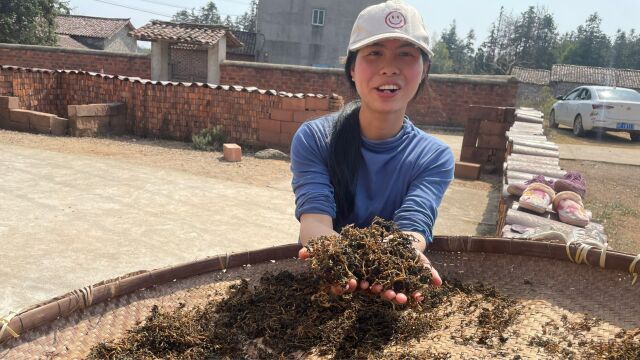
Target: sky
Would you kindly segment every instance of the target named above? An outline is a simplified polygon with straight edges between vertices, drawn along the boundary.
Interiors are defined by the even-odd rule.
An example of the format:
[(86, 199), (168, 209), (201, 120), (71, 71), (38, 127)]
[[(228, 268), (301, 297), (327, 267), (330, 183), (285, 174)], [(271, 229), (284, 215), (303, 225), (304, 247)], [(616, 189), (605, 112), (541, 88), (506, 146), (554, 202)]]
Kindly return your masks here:
[[(487, 38), (492, 22), (497, 19), (501, 6), (505, 6), (505, 11), (518, 15), (531, 6), (544, 6), (553, 14), (560, 33), (568, 32), (576, 29), (578, 25), (583, 24), (591, 13), (598, 12), (602, 19), (602, 29), (608, 36), (613, 36), (618, 28), (628, 31), (633, 28), (640, 31), (640, 22), (637, 17), (640, 12), (640, 0), (581, 0), (578, 6), (576, 1), (543, 0), (545, 1), (508, 0), (489, 2), (466, 0), (427, 1), (423, 0), (405, 0), (419, 10), (432, 36), (439, 36), (455, 19), (460, 37), (464, 37), (471, 28), (476, 32), (476, 47)], [(206, 0), (70, 0), (72, 14), (107, 17), (130, 18), (134, 27), (141, 27), (152, 19), (169, 20), (171, 15), (184, 8), (198, 8), (209, 2)], [(242, 15), (248, 8), (250, 0), (214, 0), (223, 17), (227, 15), (236, 16)], [(116, 5), (124, 5), (128, 8)]]

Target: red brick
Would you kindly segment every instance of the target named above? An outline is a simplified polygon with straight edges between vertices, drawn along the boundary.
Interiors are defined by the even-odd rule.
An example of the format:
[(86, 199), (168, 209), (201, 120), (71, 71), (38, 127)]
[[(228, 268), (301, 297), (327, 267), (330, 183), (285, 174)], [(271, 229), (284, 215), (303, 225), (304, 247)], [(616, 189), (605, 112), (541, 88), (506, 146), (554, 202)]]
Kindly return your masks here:
[(281, 131), (281, 121), (266, 119), (259, 119), (258, 123), (258, 127), (260, 131), (267, 131), (276, 133), (280, 133)]
[(293, 121), (293, 112), (288, 110), (272, 109), (271, 110), (270, 118), (273, 120), (288, 121)]
[(2, 96), (0, 96), (0, 109), (15, 109), (19, 108), (19, 101), (18, 97)]
[(295, 133), (301, 125), (301, 123), (293, 122), (281, 122), (281, 133), (290, 135)]
[(233, 162), (237, 162), (241, 161), (242, 155), (241, 147), (239, 145), (230, 143), (228, 144), (223, 144), (223, 151), (224, 159), (227, 161)]
[(286, 98), (286, 97), (282, 99), (282, 109), (286, 110), (297, 111), (304, 111), (305, 109), (306, 104), (305, 99), (299, 98)]
[(306, 109), (309, 110), (328, 110), (329, 106), (329, 98), (327, 97), (322, 98), (312, 97), (307, 97), (306, 100)]
[(264, 130), (260, 130), (258, 134), (258, 139), (262, 144), (267, 145), (279, 145), (281, 142), (281, 133), (279, 132), (273, 132)]
[(480, 164), (464, 162), (456, 162), (455, 166), (454, 177), (460, 179), (478, 180), (480, 178), (481, 166)]

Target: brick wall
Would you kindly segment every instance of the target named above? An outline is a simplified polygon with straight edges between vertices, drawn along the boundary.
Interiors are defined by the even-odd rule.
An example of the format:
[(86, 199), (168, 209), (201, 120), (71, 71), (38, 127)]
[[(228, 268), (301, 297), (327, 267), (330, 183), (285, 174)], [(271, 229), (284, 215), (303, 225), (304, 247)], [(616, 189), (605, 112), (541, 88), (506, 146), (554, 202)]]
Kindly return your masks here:
[[(515, 105), (518, 83), (516, 79), (508, 76), (431, 75), (425, 89), (409, 106), (407, 112), (413, 122), (422, 125), (464, 127), (467, 121), (472, 115), (469, 105), (481, 105), (511, 107)], [(295, 93), (335, 93), (344, 97), (345, 101), (353, 100), (356, 95), (345, 79), (343, 69), (322, 69), (309, 67), (232, 61), (225, 61), (221, 66), (221, 83), (289, 91)]]
[(119, 53), (96, 50), (66, 49), (55, 47), (7, 44), (0, 44), (0, 65), (11, 65), (34, 68), (59, 69), (69, 69), (96, 72), (103, 72), (109, 74), (140, 77), (147, 79), (151, 77), (151, 63), (149, 55)]
[(309, 95), (297, 96), (252, 88), (192, 84), (186, 87), (183, 83), (171, 83), (164, 85), (152, 81), (81, 72), (39, 70), (9, 67), (0, 67), (0, 80), (4, 79), (12, 84), (11, 93), (19, 98), (21, 108), (56, 114), (68, 119), (67, 106), (102, 103), (124, 103), (126, 110), (126, 128), (136, 135), (166, 138), (190, 141), (192, 134), (221, 124), (229, 141), (255, 145), (262, 145), (287, 149), (294, 133), (303, 122), (317, 116), (338, 110), (344, 104), (340, 96)]

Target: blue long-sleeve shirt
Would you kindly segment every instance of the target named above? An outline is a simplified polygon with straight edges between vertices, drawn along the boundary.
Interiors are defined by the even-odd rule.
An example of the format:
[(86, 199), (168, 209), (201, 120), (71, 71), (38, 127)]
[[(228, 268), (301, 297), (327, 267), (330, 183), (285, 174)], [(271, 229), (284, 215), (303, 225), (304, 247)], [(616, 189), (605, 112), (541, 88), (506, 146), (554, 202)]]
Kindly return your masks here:
[[(453, 177), (455, 161), (452, 152), (446, 144), (415, 127), (406, 117), (399, 133), (392, 138), (379, 141), (372, 141), (362, 137), (362, 159), (356, 183), (354, 211), (347, 219), (346, 224), (354, 223), (360, 227), (369, 226), (375, 216), (396, 222), (401, 230), (418, 232), (424, 235), (428, 242), (432, 240), (432, 230), (442, 198)], [(333, 127), (337, 117), (337, 112), (303, 124), (295, 134), (291, 147), (291, 168), (293, 175), (292, 186), (295, 194), (296, 208), (295, 215), (299, 221), (301, 214), (324, 214), (336, 219), (336, 206), (328, 169), (329, 143)]]

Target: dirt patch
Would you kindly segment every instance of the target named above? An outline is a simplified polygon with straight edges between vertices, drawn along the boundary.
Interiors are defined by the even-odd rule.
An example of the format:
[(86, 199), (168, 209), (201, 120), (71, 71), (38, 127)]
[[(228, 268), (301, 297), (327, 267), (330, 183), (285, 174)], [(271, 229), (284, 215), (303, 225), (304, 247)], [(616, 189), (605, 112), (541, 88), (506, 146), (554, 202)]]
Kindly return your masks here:
[(640, 194), (640, 167), (636, 166), (583, 161), (561, 160), (561, 167), (568, 170), (576, 170), (582, 173), (587, 181), (587, 194), (584, 200), (585, 207), (593, 212), (594, 221), (603, 224), (611, 247), (615, 250), (636, 254), (640, 252), (640, 202), (638, 202), (638, 194)]
[(192, 150), (190, 143), (166, 140), (137, 138), (129, 136), (106, 138), (92, 138), (58, 137), (0, 130), (0, 143), (69, 154), (79, 154), (98, 157), (115, 159), (132, 164), (174, 170), (189, 173), (195, 175), (260, 186), (266, 186), (270, 184), (286, 182), (290, 177), (289, 162), (280, 160), (255, 159), (250, 153), (245, 153), (242, 161), (234, 163), (223, 161), (221, 152), (208, 152)]
[(548, 140), (556, 143), (565, 144), (590, 145), (612, 147), (637, 147), (638, 143), (631, 141), (629, 134), (625, 132), (587, 132), (584, 137), (578, 137), (573, 134), (571, 128), (561, 126), (556, 129), (546, 128), (545, 130)]

